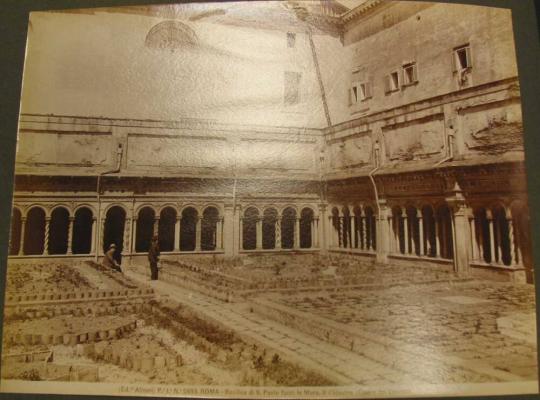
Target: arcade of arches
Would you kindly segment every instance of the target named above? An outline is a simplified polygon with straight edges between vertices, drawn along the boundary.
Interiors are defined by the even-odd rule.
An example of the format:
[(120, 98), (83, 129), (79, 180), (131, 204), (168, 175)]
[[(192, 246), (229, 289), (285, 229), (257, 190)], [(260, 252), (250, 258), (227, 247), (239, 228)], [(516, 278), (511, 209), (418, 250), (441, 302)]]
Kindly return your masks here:
[(99, 228), (94, 205), (79, 205), (72, 209), (66, 205), (16, 205), (13, 209), (9, 253), (13, 257), (42, 256), (91, 256), (106, 250), (112, 242), (118, 246), (117, 258), (147, 253), (152, 236), (157, 234), (162, 254), (201, 253), (214, 253), (234, 256), (254, 252), (321, 251), (356, 253), (384, 261), (390, 258), (443, 261), (453, 262), (457, 271), (464, 268), (459, 259), (465, 252), (466, 266), (493, 267), (516, 270), (532, 264), (528, 223), (528, 212), (525, 203), (514, 202), (509, 204), (473, 204), (466, 207), (457, 207), (451, 203), (433, 204), (383, 204), (379, 207), (369, 204), (328, 205), (324, 204), (306, 205), (260, 206), (248, 204), (234, 206), (228, 205), (187, 205), (181, 208), (164, 204), (160, 206), (141, 205), (132, 211), (123, 203), (112, 203), (103, 208)]

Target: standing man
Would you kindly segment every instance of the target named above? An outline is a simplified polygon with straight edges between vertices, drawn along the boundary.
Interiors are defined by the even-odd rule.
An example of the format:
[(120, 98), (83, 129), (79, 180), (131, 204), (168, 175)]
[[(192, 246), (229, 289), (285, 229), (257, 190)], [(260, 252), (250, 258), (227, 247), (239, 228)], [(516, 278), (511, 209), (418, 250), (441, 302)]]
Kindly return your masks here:
[(108, 251), (106, 252), (102, 262), (102, 265), (105, 267), (110, 268), (116, 271), (121, 272), (122, 272), (120, 265), (114, 258), (114, 257), (116, 250), (116, 246), (113, 242), (110, 246)]
[(158, 268), (157, 264), (159, 260), (159, 255), (158, 236), (154, 235), (152, 238), (148, 255), (148, 257), (150, 264), (151, 276), (151, 280), (157, 280), (158, 278)]

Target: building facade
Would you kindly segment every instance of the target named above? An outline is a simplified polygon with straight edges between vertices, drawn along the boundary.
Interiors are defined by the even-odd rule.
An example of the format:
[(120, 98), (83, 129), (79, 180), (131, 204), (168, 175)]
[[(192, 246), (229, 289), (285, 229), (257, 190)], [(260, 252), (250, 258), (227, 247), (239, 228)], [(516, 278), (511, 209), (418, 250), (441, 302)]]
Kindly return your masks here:
[[(235, 257), (272, 252), (346, 254), (378, 263), (451, 269), (460, 274), (533, 282), (524, 162), (520, 96), (510, 11), (502, 9), (426, 3), (367, 0), (351, 10), (336, 2), (270, 3), (248, 9), (250, 17), (262, 13), (264, 21), (247, 18), (240, 5), (232, 4), (202, 20), (197, 6), (182, 5), (183, 20), (137, 8), (87, 15), (49, 14), (32, 18), (27, 62), (19, 134), (9, 262), (62, 258), (99, 258), (111, 243), (116, 243), (125, 263), (145, 258), (152, 235), (158, 234), (163, 256), (173, 258), (188, 254), (221, 257)], [(83, 44), (50, 40), (61, 34), (50, 29), (51, 21), (64, 21)], [(105, 39), (110, 60), (95, 64), (101, 50), (91, 51)], [(101, 81), (118, 54), (118, 63), (135, 60)], [(62, 54), (62, 62), (46, 60), (44, 54)], [(146, 119), (148, 108), (161, 109), (156, 118)], [(95, 37), (106, 26), (109, 38)]]

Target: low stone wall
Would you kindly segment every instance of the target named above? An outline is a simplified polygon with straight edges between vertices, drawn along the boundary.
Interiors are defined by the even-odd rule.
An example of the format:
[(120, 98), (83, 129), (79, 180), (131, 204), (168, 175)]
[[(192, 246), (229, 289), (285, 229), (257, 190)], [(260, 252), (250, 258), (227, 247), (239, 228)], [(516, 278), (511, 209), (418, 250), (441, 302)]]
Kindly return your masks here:
[(2, 340), (9, 345), (68, 345), (73, 346), (78, 344), (96, 342), (104, 340), (110, 340), (118, 338), (136, 329), (137, 325), (135, 320), (128, 323), (118, 326), (101, 327), (100, 329), (91, 331), (85, 331), (77, 333), (66, 333), (62, 334), (46, 333), (48, 334), (33, 333), (5, 335)]

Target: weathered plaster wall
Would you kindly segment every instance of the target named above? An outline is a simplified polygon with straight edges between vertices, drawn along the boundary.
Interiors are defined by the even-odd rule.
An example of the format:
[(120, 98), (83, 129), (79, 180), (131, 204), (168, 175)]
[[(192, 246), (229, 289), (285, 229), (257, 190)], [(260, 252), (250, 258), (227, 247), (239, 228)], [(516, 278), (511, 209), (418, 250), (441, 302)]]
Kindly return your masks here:
[[(467, 83), (468, 87), (517, 76), (517, 69), (510, 11), (505, 9), (462, 5), (432, 4), (409, 2), (397, 2), (368, 13), (361, 21), (348, 23), (345, 35), (345, 49), (351, 53), (351, 63), (348, 68), (348, 82), (367, 81), (372, 83), (372, 98), (351, 106), (343, 100), (348, 98), (345, 92), (333, 99), (343, 105), (341, 114), (335, 116), (336, 122), (355, 118), (461, 89), (456, 75), (453, 71), (452, 54), (454, 48), (466, 44), (471, 44), (472, 70)], [(384, 77), (396, 69), (401, 74), (402, 65), (411, 62), (417, 62), (418, 83), (389, 94), (385, 94)]]
[[(277, 126), (321, 127), (326, 125), (308, 34), (291, 25), (296, 34), (294, 49), (287, 46), (287, 26), (281, 30), (236, 26), (183, 19), (176, 19), (195, 32), (197, 43), (193, 46), (181, 46), (175, 50), (145, 47), (146, 34), (157, 24), (165, 20), (148, 16), (95, 12), (91, 14), (32, 13), (28, 39), (28, 56), (26, 61), (22, 107), (24, 113), (175, 120), (181, 118), (204, 118), (223, 122), (262, 124)], [(284, 71), (301, 73), (299, 103), (295, 105), (284, 105)], [(314, 34), (314, 40), (329, 54), (325, 58), (335, 59), (342, 49), (339, 38)], [(259, 5), (248, 5), (255, 12)]]

